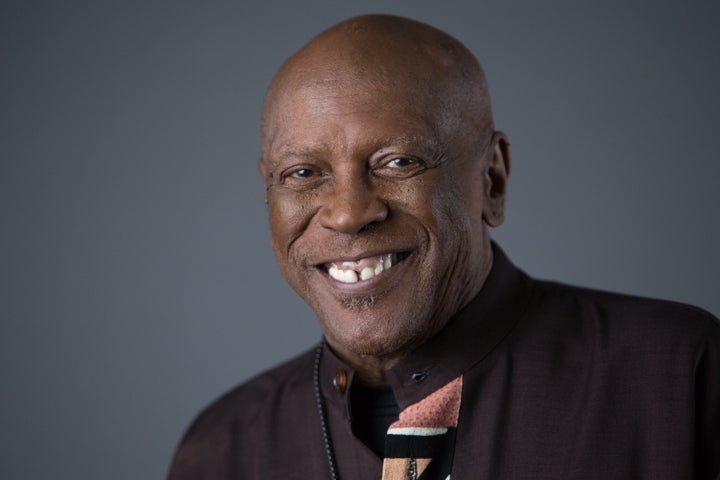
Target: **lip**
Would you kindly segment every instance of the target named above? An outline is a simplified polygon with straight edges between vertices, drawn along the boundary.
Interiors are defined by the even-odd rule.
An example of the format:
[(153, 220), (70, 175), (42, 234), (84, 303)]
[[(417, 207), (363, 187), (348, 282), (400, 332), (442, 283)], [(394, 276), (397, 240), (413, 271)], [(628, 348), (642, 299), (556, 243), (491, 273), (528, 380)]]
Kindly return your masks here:
[[(390, 251), (386, 250), (375, 253), (363, 253), (358, 255), (350, 256), (334, 257), (333, 259), (322, 262), (315, 265), (317, 271), (323, 278), (325, 282), (331, 288), (345, 294), (362, 295), (379, 295), (386, 292), (398, 283), (408, 267), (415, 259), (415, 251), (411, 250), (406, 250)], [(356, 261), (363, 258), (378, 256), (389, 253), (403, 256), (402, 260), (395, 264), (388, 270), (367, 280), (360, 280), (354, 283), (344, 283), (331, 278), (325, 267), (325, 264), (336, 261)]]

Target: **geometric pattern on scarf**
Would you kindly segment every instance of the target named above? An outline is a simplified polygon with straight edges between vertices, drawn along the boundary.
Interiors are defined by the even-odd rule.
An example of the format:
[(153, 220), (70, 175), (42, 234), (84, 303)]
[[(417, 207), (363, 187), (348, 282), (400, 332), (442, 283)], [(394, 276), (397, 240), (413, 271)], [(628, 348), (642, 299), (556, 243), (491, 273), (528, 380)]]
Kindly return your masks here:
[(452, 466), (462, 391), (462, 375), (455, 379), (418, 402), (409, 406), (399, 414), (398, 420), (390, 425), (386, 436), (382, 480), (449, 480)]

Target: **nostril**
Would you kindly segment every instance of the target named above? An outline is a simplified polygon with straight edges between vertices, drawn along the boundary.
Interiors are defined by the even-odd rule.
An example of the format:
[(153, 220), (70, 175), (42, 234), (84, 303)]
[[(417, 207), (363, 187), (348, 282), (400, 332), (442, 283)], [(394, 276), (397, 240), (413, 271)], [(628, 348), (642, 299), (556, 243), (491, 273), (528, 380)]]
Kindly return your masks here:
[(379, 225), (380, 221), (374, 221), (372, 222), (367, 224), (363, 227), (360, 230), (360, 232), (370, 233), (377, 229)]

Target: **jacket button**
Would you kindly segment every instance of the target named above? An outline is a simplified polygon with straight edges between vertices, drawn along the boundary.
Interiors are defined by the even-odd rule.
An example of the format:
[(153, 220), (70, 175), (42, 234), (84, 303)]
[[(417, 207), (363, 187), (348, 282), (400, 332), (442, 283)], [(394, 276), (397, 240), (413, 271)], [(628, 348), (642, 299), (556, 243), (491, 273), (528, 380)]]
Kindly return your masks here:
[(332, 383), (334, 388), (339, 394), (343, 394), (345, 392), (347, 385), (347, 374), (344, 370), (340, 369), (336, 373), (333, 378)]

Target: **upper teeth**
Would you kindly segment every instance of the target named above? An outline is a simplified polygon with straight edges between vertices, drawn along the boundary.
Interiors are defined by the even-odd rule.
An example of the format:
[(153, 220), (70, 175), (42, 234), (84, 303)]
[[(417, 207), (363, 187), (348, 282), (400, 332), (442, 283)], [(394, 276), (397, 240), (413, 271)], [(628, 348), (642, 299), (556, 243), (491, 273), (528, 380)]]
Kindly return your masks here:
[(378, 257), (369, 258), (348, 262), (341, 262), (339, 267), (335, 262), (329, 265), (328, 272), (331, 277), (336, 280), (345, 283), (355, 283), (359, 280), (367, 280), (375, 276), (392, 267), (393, 263), (392, 254), (385, 254)]

